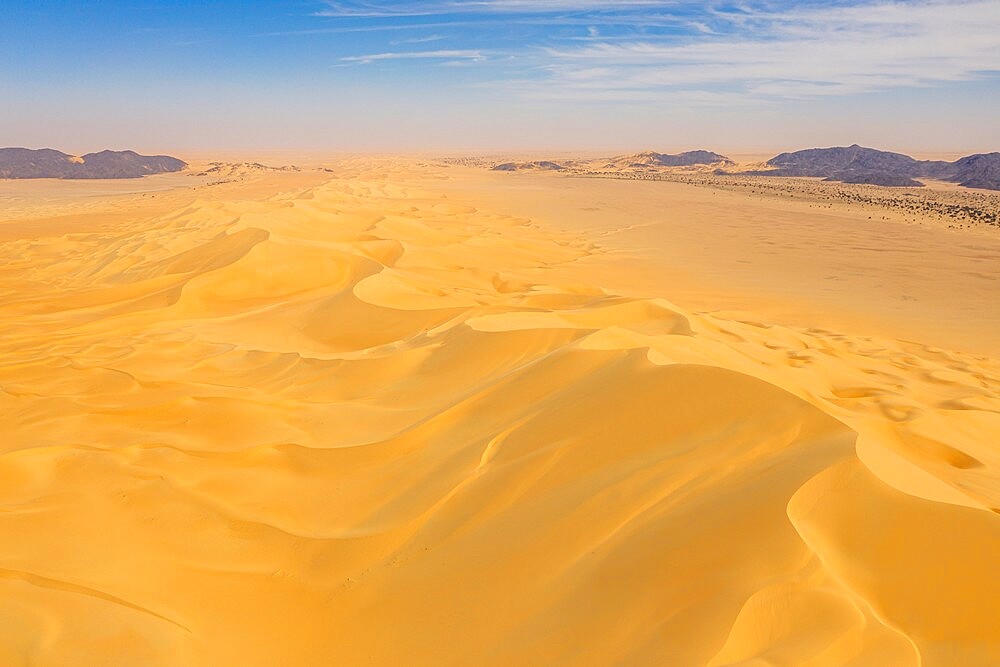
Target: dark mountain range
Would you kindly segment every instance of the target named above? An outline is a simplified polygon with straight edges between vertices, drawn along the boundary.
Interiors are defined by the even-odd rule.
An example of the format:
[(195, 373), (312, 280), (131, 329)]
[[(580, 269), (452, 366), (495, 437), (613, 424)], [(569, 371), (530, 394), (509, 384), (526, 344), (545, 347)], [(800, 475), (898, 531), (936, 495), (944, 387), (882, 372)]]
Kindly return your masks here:
[(728, 164), (735, 164), (725, 156), (706, 150), (696, 150), (674, 154), (665, 154), (649, 151), (633, 155), (620, 156), (613, 159), (607, 166), (612, 168), (659, 167), (678, 167), (704, 165), (710, 165), (719, 163)]
[(179, 171), (187, 165), (184, 161), (168, 156), (143, 156), (131, 151), (104, 151), (86, 154), (81, 157), (73, 156), (52, 149), (0, 148), (0, 178), (11, 179), (49, 178), (72, 179), (112, 179), (135, 178), (153, 174)]
[(891, 186), (922, 186), (915, 178), (928, 178), (956, 182), (964, 186), (1000, 190), (1000, 153), (972, 155), (953, 162), (915, 159), (907, 155), (862, 147), (855, 144), (849, 147), (817, 148), (779, 154), (766, 163), (774, 169), (746, 173), (756, 175), (814, 177), (849, 183), (864, 183)]
[(966, 187), (1000, 190), (1000, 152), (991, 152), (993, 153), (970, 155), (952, 163), (956, 169), (954, 176), (950, 179)]
[(855, 145), (848, 147), (822, 148), (804, 150), (781, 154), (768, 161), (768, 165), (778, 168), (782, 173), (775, 175), (830, 177), (839, 172), (848, 173), (880, 173), (913, 178), (919, 176), (941, 178), (951, 175), (954, 171), (951, 163), (939, 161), (921, 161), (903, 154), (876, 150)]

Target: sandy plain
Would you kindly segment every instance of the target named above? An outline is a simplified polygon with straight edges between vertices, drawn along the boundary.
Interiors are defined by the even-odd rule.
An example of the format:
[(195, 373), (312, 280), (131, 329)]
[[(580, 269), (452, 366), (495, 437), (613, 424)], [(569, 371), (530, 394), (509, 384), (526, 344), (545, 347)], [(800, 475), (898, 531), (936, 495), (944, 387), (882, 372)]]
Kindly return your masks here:
[(620, 664), (719, 665), (983, 665), (1000, 663), (1000, 265), (1000, 234), (993, 228), (962, 229), (860, 205), (685, 183), (570, 178), (548, 174), (504, 174), (427, 159), (347, 158), (298, 172), (234, 169), (223, 179), (176, 176), (139, 186), (0, 183), (0, 665)]

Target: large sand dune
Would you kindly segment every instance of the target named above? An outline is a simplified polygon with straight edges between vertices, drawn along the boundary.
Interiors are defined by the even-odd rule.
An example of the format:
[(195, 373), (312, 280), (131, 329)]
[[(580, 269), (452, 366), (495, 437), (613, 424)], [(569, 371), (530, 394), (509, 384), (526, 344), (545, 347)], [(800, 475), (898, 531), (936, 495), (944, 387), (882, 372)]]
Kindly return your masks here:
[[(0, 233), (0, 665), (548, 665), (983, 665), (1000, 663), (1000, 362), (978, 349), (961, 352), (886, 335), (798, 325), (746, 302), (740, 316), (712, 311), (693, 264), (688, 282), (675, 278), (684, 306), (668, 300), (673, 284), (651, 289), (648, 256), (622, 261), (637, 243), (611, 202), (604, 213), (616, 226), (601, 236), (592, 215), (581, 229), (527, 218), (463, 169), (358, 160), (339, 163), (334, 174), (264, 174), (257, 181), (97, 199), (18, 203)], [(935, 336), (972, 327), (955, 315)], [(989, 336), (961, 337), (968, 350)]]

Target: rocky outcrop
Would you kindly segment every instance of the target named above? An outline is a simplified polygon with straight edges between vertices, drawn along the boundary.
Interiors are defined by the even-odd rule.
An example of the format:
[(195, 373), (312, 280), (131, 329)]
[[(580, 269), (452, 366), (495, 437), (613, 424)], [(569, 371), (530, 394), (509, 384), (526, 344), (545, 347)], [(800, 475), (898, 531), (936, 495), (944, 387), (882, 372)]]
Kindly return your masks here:
[(132, 151), (114, 151), (106, 150), (81, 156), (74, 156), (51, 149), (0, 148), (0, 178), (15, 179), (48, 178), (71, 179), (111, 179), (134, 178), (155, 174), (179, 171), (187, 165), (184, 161), (166, 155), (144, 156)]

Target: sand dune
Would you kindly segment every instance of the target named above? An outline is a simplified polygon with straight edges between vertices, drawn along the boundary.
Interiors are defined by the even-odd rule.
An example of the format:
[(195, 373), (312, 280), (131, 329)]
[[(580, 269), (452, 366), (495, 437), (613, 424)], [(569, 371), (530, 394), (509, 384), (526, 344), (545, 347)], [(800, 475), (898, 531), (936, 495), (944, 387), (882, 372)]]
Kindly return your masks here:
[[(0, 228), (0, 663), (12, 665), (618, 664), (725, 665), (982, 665), (1000, 663), (1000, 362), (986, 354), (770, 319), (766, 308), (740, 315), (678, 305), (627, 267), (630, 237), (532, 220), (461, 182), (465, 171), (355, 158), (337, 163), (335, 173), (263, 173), (254, 181), (172, 190), (158, 196), (16, 205)], [(676, 290), (692, 303), (703, 297), (694, 275)]]

